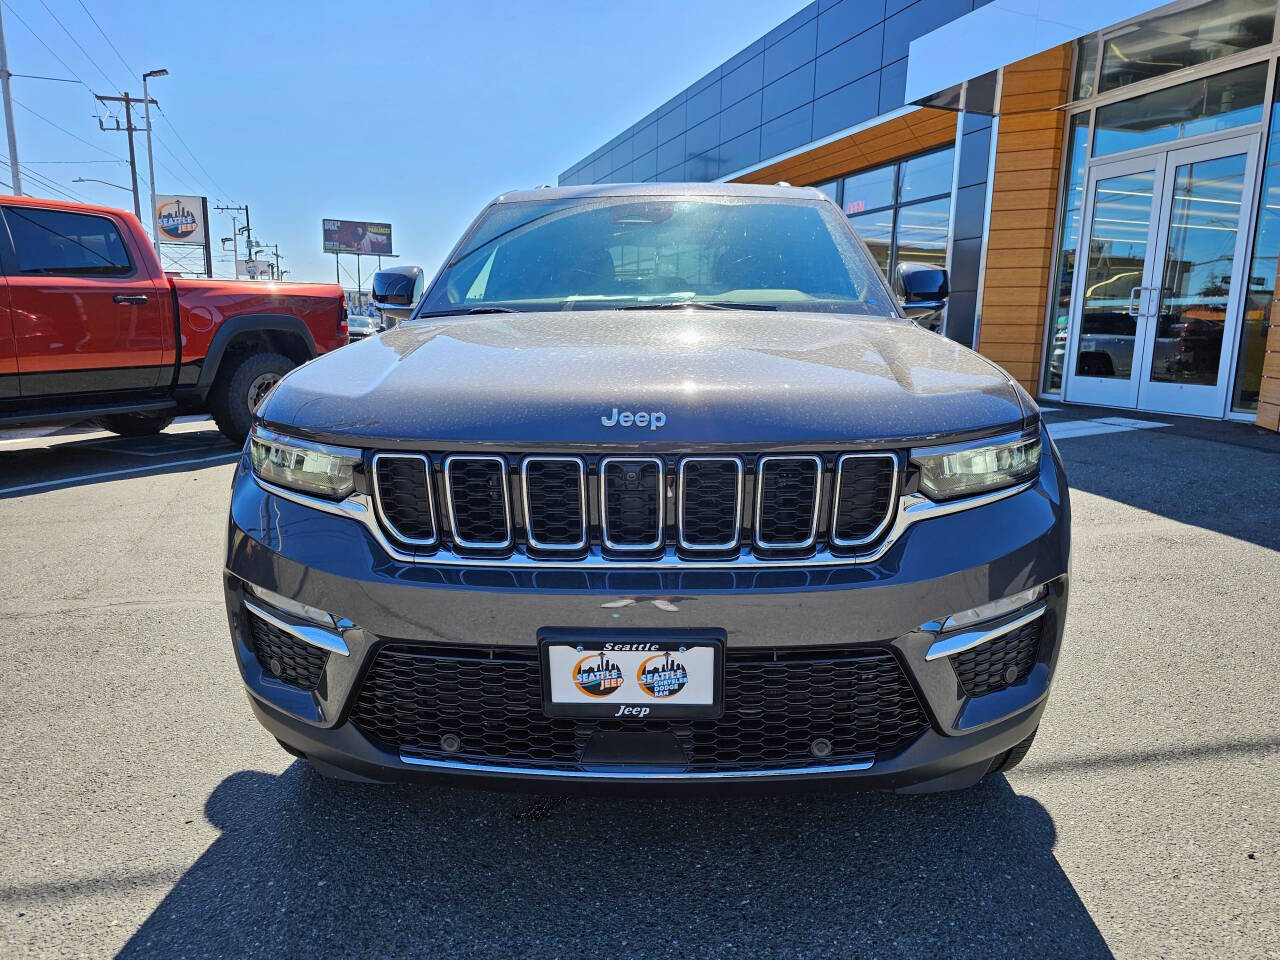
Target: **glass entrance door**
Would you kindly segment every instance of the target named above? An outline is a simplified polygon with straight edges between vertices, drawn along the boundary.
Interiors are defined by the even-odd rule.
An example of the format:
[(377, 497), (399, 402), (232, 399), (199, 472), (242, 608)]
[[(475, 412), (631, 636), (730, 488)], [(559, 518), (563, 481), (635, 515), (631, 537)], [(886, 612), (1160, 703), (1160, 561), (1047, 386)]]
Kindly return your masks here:
[(1078, 305), (1070, 342), (1066, 400), (1219, 417), (1226, 409), (1229, 364), (1238, 330), (1239, 298), (1243, 288), (1256, 135), (1095, 166), (1090, 172), (1086, 218), (1089, 228), (1074, 300)]

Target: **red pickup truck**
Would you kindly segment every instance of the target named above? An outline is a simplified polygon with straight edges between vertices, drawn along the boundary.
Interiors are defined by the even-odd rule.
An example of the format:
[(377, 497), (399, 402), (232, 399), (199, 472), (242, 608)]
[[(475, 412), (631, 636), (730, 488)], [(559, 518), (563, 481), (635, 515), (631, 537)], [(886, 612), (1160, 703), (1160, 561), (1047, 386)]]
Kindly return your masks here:
[(242, 443), (251, 423), (252, 410), (279, 379), (293, 367), (348, 342), (345, 300), (339, 285), (168, 278), (140, 222), (130, 213), (109, 208), (33, 198), (0, 197), (0, 407), (0, 427), (96, 419), (105, 428), (128, 436), (158, 432), (181, 413), (210, 412), (222, 432)]

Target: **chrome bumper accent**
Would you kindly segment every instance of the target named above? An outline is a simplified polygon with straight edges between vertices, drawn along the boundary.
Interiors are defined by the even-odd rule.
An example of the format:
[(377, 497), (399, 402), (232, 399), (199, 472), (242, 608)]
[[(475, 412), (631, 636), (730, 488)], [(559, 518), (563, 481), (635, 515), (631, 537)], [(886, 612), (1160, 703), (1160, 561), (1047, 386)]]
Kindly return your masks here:
[(874, 562), (884, 555), (910, 526), (918, 522), (988, 505), (1024, 492), (1034, 487), (1037, 481), (1031, 480), (1008, 488), (958, 500), (935, 502), (918, 493), (900, 496), (892, 527), (879, 545), (865, 554), (836, 555), (821, 545), (809, 557), (769, 559), (757, 557), (745, 548), (736, 559), (696, 560), (679, 556), (673, 547), (668, 547), (665, 557), (651, 559), (616, 559), (604, 556), (594, 546), (585, 557), (575, 559), (535, 558), (516, 550), (509, 556), (493, 558), (460, 557), (443, 545), (428, 554), (407, 552), (392, 545), (378, 523), (370, 496), (355, 492), (342, 501), (325, 500), (275, 485), (253, 474), (253, 481), (266, 492), (297, 504), (361, 523), (389, 556), (401, 562), (443, 566), (532, 569), (588, 569), (607, 570), (630, 569), (775, 569), (854, 565)]
[(287, 621), (245, 598), (244, 606), (251, 613), (301, 641), (331, 653), (346, 657), (350, 652), (344, 640), (340, 635), (317, 626), (295, 624)]
[(963, 653), (1014, 631), (1037, 619), (1045, 614), (1047, 607), (1044, 603), (1039, 606), (997, 627), (984, 630), (965, 631), (935, 642), (925, 654), (925, 660), (930, 661)]
[(873, 765), (873, 759), (824, 766), (802, 767), (748, 771), (643, 772), (579, 771), (519, 767), (417, 758), (401, 753), (400, 758), (403, 763), (448, 772), (468, 771), (485, 774), (553, 779), (569, 778), (582, 780), (675, 782), (684, 781), (716, 781), (802, 775), (847, 773), (869, 770)]

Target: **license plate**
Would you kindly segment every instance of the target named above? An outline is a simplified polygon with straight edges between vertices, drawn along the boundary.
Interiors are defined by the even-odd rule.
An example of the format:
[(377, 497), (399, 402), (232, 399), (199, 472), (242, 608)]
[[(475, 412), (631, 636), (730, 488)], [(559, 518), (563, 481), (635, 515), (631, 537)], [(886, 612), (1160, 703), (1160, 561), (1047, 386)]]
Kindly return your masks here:
[(609, 638), (596, 634), (580, 637), (542, 638), (544, 712), (553, 716), (631, 719), (719, 717), (721, 710), (721, 674), (722, 642), (717, 636), (701, 634), (680, 639), (640, 637)]

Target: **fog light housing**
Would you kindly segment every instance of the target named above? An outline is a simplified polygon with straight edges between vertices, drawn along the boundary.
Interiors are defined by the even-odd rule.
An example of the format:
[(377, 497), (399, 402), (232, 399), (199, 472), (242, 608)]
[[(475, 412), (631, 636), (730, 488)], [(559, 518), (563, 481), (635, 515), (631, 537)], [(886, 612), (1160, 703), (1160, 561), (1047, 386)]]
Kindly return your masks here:
[(1044, 597), (1047, 592), (1046, 586), (1042, 584), (1030, 589), (948, 616), (943, 623), (941, 628), (943, 632), (995, 619), (1020, 609)]

